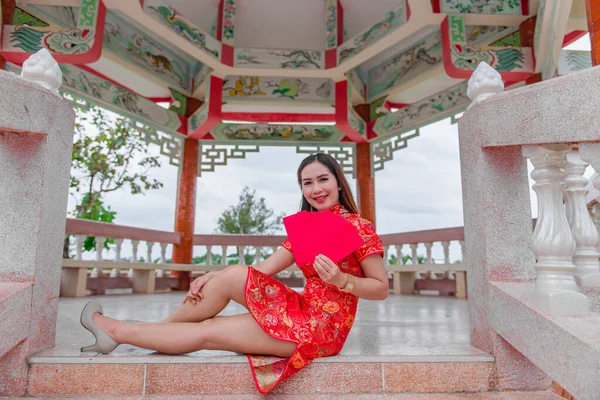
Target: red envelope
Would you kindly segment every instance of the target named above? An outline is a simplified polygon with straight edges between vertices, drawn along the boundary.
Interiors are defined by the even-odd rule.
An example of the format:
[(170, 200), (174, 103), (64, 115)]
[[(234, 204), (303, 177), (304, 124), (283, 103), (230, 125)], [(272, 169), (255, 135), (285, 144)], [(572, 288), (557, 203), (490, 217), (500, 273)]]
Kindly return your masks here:
[(303, 211), (284, 218), (283, 222), (291, 244), (296, 264), (312, 264), (318, 254), (323, 254), (336, 263), (365, 244), (354, 226), (342, 217), (328, 210), (321, 212), (311, 212)]

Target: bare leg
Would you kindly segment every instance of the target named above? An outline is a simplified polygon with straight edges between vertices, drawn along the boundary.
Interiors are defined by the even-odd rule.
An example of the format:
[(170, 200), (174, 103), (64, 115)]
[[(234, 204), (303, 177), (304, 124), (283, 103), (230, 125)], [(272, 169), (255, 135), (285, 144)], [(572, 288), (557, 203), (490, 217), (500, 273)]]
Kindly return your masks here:
[(246, 314), (211, 318), (199, 323), (128, 323), (115, 320), (95, 313), (94, 319), (100, 326), (104, 326), (111, 337), (119, 344), (130, 344), (168, 354), (181, 354), (201, 350), (222, 350), (238, 352), (246, 354), (259, 354), (288, 357), (293, 353), (297, 343), (288, 342), (273, 338), (263, 331), (250, 314)]
[(196, 304), (189, 302), (184, 303), (162, 322), (200, 322), (213, 317), (225, 308), (231, 299), (246, 307), (245, 296), (245, 287), (248, 271), (248, 266), (236, 265), (230, 266), (208, 281), (201, 291), (204, 297)]

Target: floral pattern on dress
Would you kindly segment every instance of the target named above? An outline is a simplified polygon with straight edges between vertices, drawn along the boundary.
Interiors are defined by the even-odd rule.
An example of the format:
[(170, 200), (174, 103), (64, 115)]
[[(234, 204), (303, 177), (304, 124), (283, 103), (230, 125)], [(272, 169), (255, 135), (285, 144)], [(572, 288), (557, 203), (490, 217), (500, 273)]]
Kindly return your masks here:
[[(299, 293), (273, 278), (249, 266), (245, 292), (247, 306), (250, 313), (265, 332), (275, 338), (296, 343), (296, 348), (290, 358), (248, 355), (255, 382), (260, 393), (265, 394), (270, 392), (281, 382), (307, 366), (316, 358), (338, 354), (344, 345), (354, 321), (358, 300), (355, 295), (340, 291), (336, 286), (326, 283), (320, 279), (312, 264), (298, 265), (307, 280), (303, 293)], [(384, 254), (381, 240), (376, 233), (372, 223), (356, 214), (352, 214), (340, 205), (336, 205), (330, 211), (343, 217), (355, 227), (364, 242), (363, 246), (337, 264), (341, 271), (359, 277), (365, 277), (359, 262), (372, 254)], [(286, 240), (282, 246), (291, 252), (291, 243)]]

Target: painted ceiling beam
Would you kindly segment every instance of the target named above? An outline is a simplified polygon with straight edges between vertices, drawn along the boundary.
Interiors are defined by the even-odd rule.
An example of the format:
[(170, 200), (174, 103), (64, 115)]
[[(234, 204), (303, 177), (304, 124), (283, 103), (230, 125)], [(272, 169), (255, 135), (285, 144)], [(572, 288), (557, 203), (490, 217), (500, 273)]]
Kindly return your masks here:
[(335, 83), (336, 91), (335, 107), (336, 113), (336, 126), (345, 134), (347, 141), (358, 143), (362, 143), (367, 142), (368, 137), (367, 126), (366, 122), (357, 114), (353, 107), (352, 100), (352, 89), (350, 81), (341, 81)]
[(515, 15), (528, 16), (530, 11), (529, 8), (529, 0), (515, 0), (507, 2), (478, 2), (473, 0), (469, 1), (459, 0), (431, 0), (433, 11), (434, 13), (451, 14), (475, 14), (479, 15), (483, 14), (504, 15)]
[[(186, 131), (185, 119), (177, 114), (158, 105), (152, 101), (135, 93), (85, 66), (61, 65), (62, 77), (62, 84), (60, 91), (68, 93), (89, 103), (95, 104), (145, 125), (174, 136), (185, 135)], [(13, 64), (7, 64), (7, 70), (16, 73), (20, 73), (21, 68)]]
[(340, 0), (325, 0), (325, 28), (326, 33), (325, 48), (325, 69), (333, 68), (337, 66), (337, 47), (343, 43), (344, 35), (344, 20), (343, 7)]
[(313, 123), (336, 122), (335, 114), (293, 113), (254, 112), (222, 112), (222, 121), (232, 121), (260, 123)]
[(406, 105), (393, 113), (389, 113), (370, 122), (369, 124), (374, 133), (381, 137), (395, 135), (410, 131), (439, 120), (446, 118), (464, 110), (470, 102), (466, 95), (467, 86), (467, 82), (465, 81), (443, 91), (410, 105)]
[(235, 35), (236, 5), (236, 0), (220, 0), (219, 7), (219, 17), (217, 29), (217, 39), (222, 41), (222, 51), (221, 60), (224, 65), (232, 67), (234, 63), (234, 51), (235, 43), (234, 39)]
[(94, 62), (100, 58), (102, 51), (106, 13), (106, 9), (102, 0), (80, 0), (76, 28), (66, 28), (49, 24), (18, 7), (15, 10), (13, 21), (17, 21), (16, 25), (2, 25), (2, 41), (0, 45), (0, 53), (7, 61), (20, 65), (31, 55), (41, 49), (46, 48), (57, 62), (63, 64), (86, 64)]

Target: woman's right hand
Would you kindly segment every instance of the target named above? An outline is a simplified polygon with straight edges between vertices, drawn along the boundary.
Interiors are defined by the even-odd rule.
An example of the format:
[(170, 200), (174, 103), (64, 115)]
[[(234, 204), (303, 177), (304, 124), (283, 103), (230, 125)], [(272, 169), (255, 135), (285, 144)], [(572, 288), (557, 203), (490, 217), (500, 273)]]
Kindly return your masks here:
[(218, 273), (216, 272), (210, 272), (197, 278), (190, 284), (190, 288), (184, 299), (182, 303), (189, 301), (195, 304), (204, 297), (201, 291), (202, 287), (213, 277)]

